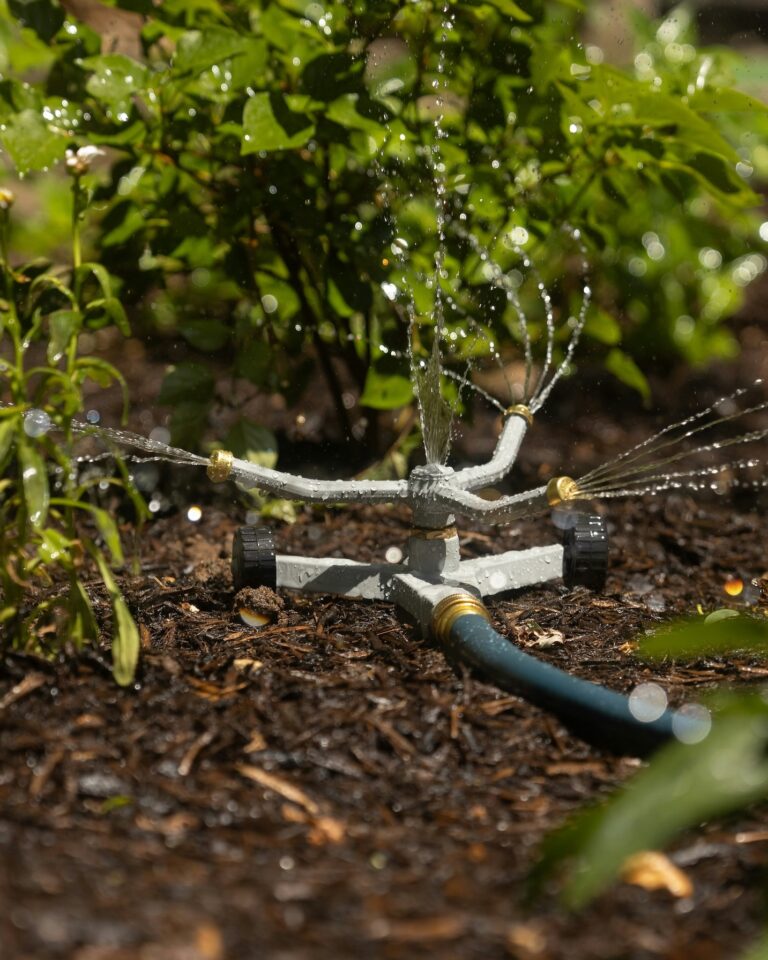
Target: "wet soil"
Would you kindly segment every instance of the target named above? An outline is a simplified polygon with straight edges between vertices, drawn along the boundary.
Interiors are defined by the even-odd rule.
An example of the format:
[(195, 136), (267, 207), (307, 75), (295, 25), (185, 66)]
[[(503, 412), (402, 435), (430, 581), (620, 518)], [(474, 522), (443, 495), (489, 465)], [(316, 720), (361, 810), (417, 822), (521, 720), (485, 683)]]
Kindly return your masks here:
[[(639, 768), (640, 760), (607, 755), (577, 739), (546, 713), (450, 667), (435, 644), (423, 638), (387, 604), (286, 594), (283, 606), (262, 604), (263, 626), (244, 623), (227, 568), (231, 536), (246, 507), (186, 475), (175, 487), (180, 502), (202, 504), (202, 518), (193, 523), (181, 509), (151, 522), (136, 541), (142, 572), (121, 582), (141, 629), (143, 655), (136, 685), (123, 691), (111, 681), (107, 646), (56, 662), (11, 655), (0, 677), (0, 956), (5, 960), (251, 960), (319, 960), (347, 957), (551, 960), (731, 960), (761, 930), (768, 831), (762, 810), (700, 828), (679, 840), (671, 856), (694, 883), (690, 897), (621, 884), (578, 915), (562, 910), (554, 883), (533, 905), (525, 902), (525, 884), (541, 838), (586, 803), (607, 795)], [(565, 589), (560, 582), (488, 601), (496, 628), (531, 652), (581, 676), (627, 691), (644, 680), (661, 682), (673, 703), (698, 700), (718, 685), (764, 684), (768, 665), (745, 658), (650, 665), (637, 658), (633, 640), (662, 619), (756, 600), (748, 583), (765, 572), (763, 501), (672, 495), (605, 508), (612, 539), (612, 566), (604, 594)], [(520, 466), (524, 481), (535, 481), (569, 456), (579, 469), (649, 433), (650, 419), (625, 396), (593, 403), (573, 394), (530, 434)], [(405, 542), (409, 518), (400, 507), (336, 511), (304, 510), (292, 526), (274, 525), (280, 551), (370, 560)], [(461, 530), (465, 557), (551, 541), (557, 534), (547, 518), (502, 530)], [(664, 414), (701, 402), (735, 375), (727, 371), (675, 384)], [(723, 584), (738, 576), (748, 587), (737, 599), (726, 596)], [(93, 597), (107, 626), (109, 604), (94, 584)]]

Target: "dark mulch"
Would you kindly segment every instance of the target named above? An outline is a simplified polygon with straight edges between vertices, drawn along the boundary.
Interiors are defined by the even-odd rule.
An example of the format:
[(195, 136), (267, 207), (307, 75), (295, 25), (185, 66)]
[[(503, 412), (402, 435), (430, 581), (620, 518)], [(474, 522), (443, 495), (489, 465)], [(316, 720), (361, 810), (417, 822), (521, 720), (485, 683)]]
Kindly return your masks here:
[[(763, 868), (768, 834), (758, 812), (704, 828), (680, 840), (672, 856), (694, 882), (693, 896), (682, 899), (623, 883), (577, 916), (562, 911), (554, 887), (530, 907), (523, 890), (541, 838), (582, 805), (606, 795), (639, 768), (639, 760), (607, 756), (572, 736), (551, 717), (521, 700), (452, 670), (437, 647), (419, 636), (386, 604), (288, 595), (276, 621), (257, 630), (243, 623), (234, 602), (227, 561), (232, 532), (244, 509), (208, 501), (197, 524), (180, 512), (152, 522), (141, 536), (142, 575), (122, 582), (142, 630), (144, 652), (136, 688), (120, 691), (111, 681), (106, 650), (51, 664), (21, 656), (10, 656), (0, 683), (0, 950), (3, 959), (142, 960), (379, 957), (503, 958), (567, 960), (730, 960), (761, 928)], [(636, 658), (631, 640), (663, 619), (729, 604), (722, 585), (736, 574), (746, 582), (766, 571), (762, 518), (755, 502), (671, 496), (609, 507), (615, 557), (605, 595), (554, 584), (489, 602), (497, 627), (537, 655), (581, 675), (625, 691), (648, 679), (663, 683), (673, 703), (695, 700), (717, 685), (764, 683), (768, 668), (745, 659), (650, 665)], [(404, 542), (409, 519), (399, 508), (303, 514), (295, 525), (276, 529), (280, 550), (368, 559)], [(635, 438), (614, 415), (532, 433), (523, 469), (533, 476), (565, 448), (587, 461), (597, 446), (620, 448)], [(507, 530), (464, 532), (466, 555), (549, 541), (554, 534), (547, 519)], [(561, 631), (564, 642), (546, 646), (553, 630)], [(107, 618), (106, 598), (93, 593)]]

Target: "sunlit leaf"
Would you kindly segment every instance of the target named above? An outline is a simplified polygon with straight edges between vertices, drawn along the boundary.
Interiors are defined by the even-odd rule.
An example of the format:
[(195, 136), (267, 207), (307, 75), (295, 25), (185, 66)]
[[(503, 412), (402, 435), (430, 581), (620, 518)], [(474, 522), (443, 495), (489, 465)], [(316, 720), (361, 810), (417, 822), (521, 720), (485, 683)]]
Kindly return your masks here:
[(278, 94), (260, 93), (248, 99), (243, 112), (243, 141), (241, 151), (243, 155), (264, 151), (274, 151), (295, 148), (305, 145), (315, 131), (314, 123), (304, 113), (291, 111), (284, 97)]
[(47, 348), (48, 363), (56, 364), (62, 357), (74, 338), (80, 330), (82, 318), (79, 312), (74, 310), (60, 310), (50, 315), (48, 320), (50, 336)]
[(651, 392), (647, 379), (633, 359), (626, 353), (614, 347), (608, 354), (605, 361), (606, 368), (623, 383), (636, 390), (646, 401), (650, 399)]
[(359, 401), (361, 406), (384, 410), (400, 408), (412, 402), (414, 395), (413, 385), (410, 379), (400, 374), (381, 372), (373, 365), (368, 370), (364, 389)]
[(48, 477), (44, 460), (32, 446), (26, 440), (18, 443), (17, 449), (22, 478), (22, 486), (26, 508), (30, 521), (34, 527), (42, 527), (47, 517), (50, 497)]
[(265, 467), (272, 468), (276, 466), (278, 458), (277, 442), (273, 433), (265, 427), (242, 417), (229, 431), (224, 441), (225, 447), (233, 452), (237, 457)]
[(700, 618), (663, 625), (641, 641), (639, 650), (642, 655), (652, 658), (669, 657), (673, 659), (710, 656), (738, 650), (743, 650), (764, 655), (768, 652), (768, 621), (764, 618), (741, 616), (731, 609), (716, 612), (705, 619)]
[(140, 650), (140, 637), (138, 628), (128, 608), (112, 573), (101, 552), (94, 548), (91, 552), (98, 565), (101, 576), (109, 594), (112, 607), (113, 619), (112, 653), (114, 678), (119, 685), (126, 686), (133, 682)]
[(28, 109), (9, 117), (0, 133), (0, 140), (19, 173), (23, 174), (33, 170), (45, 170), (62, 158), (71, 142), (68, 138), (43, 119), (40, 113), (35, 110)]
[(567, 878), (564, 895), (569, 906), (581, 907), (606, 888), (616, 877), (627, 857), (640, 850), (661, 848), (682, 830), (744, 806), (768, 795), (768, 705), (760, 699), (735, 698), (717, 717), (708, 736), (696, 745), (672, 744), (655, 755), (651, 764), (603, 806), (583, 813), (545, 840), (533, 880), (538, 884), (558, 869), (566, 866)]

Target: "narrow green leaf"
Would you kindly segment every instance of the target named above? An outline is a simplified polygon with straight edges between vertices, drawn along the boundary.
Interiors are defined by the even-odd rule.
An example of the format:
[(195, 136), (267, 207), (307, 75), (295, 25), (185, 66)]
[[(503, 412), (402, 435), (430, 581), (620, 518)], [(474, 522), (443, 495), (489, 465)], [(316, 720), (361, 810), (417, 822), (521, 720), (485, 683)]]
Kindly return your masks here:
[(140, 650), (140, 637), (138, 628), (127, 606), (114, 577), (102, 553), (94, 547), (91, 552), (98, 565), (100, 573), (110, 597), (114, 621), (112, 642), (113, 676), (119, 685), (126, 686), (133, 682)]
[(10, 453), (16, 433), (20, 428), (20, 417), (17, 415), (0, 420), (0, 472), (4, 468)]
[(47, 517), (50, 497), (48, 478), (44, 460), (25, 439), (18, 444), (18, 453), (22, 476), (22, 486), (26, 507), (30, 521), (34, 527), (41, 528), (44, 524)]
[(722, 89), (706, 87), (700, 90), (696, 90), (688, 99), (688, 104), (692, 109), (703, 112), (718, 113), (716, 112), (764, 114), (768, 112), (768, 104), (749, 95), (733, 89)]
[(302, 113), (291, 111), (284, 96), (274, 93), (259, 93), (247, 100), (243, 114), (243, 141), (241, 151), (243, 155), (264, 151), (274, 151), (295, 148), (305, 145), (315, 132), (315, 125), (309, 117)]
[(649, 401), (651, 394), (650, 386), (645, 376), (632, 358), (618, 348), (614, 348), (608, 354), (605, 361), (606, 368), (623, 383), (639, 392), (645, 401)]

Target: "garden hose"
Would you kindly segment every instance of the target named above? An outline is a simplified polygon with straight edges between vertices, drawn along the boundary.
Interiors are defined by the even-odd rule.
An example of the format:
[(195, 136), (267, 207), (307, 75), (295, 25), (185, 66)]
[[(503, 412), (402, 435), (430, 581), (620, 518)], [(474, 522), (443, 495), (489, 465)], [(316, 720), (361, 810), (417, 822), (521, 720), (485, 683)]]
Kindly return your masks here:
[(646, 756), (673, 739), (693, 740), (700, 739), (697, 720), (668, 709), (655, 719), (645, 723), (632, 714), (628, 697), (592, 682), (572, 676), (551, 665), (523, 652), (491, 626), (486, 613), (469, 605), (466, 610), (454, 599), (451, 610), (436, 608), (432, 628), (450, 658), (470, 666), (484, 679), (509, 692), (516, 694), (556, 715), (566, 726), (585, 741), (620, 755)]

